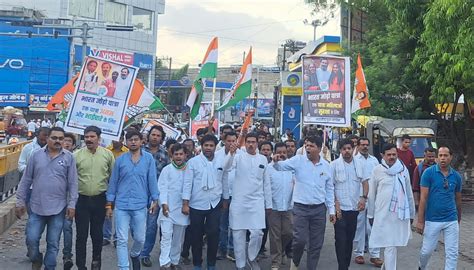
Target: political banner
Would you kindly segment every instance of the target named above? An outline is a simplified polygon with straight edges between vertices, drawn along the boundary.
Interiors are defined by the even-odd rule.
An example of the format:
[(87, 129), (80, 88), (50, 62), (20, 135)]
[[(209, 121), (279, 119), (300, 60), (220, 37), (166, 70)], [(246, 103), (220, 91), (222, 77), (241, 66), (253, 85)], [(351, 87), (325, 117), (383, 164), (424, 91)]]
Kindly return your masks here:
[[(190, 137), (196, 140), (197, 136), (196, 134), (198, 129), (203, 128), (207, 128), (209, 124), (208, 122), (211, 117), (212, 106), (211, 102), (202, 102), (200, 105), (199, 109), (198, 114), (194, 120), (190, 120)], [(220, 113), (216, 113), (215, 115), (215, 119), (216, 119), (213, 124), (213, 126), (215, 130), (215, 134), (219, 134), (219, 123), (218, 118), (219, 120)]]
[[(272, 99), (257, 99), (257, 108), (256, 112), (254, 116), (257, 118), (273, 118), (274, 110), (274, 100)], [(235, 105), (235, 109), (239, 117), (244, 118), (246, 112), (251, 109), (254, 109), (255, 105), (255, 99), (248, 99), (248, 98), (243, 100)]]
[(71, 102), (65, 125), (65, 130), (71, 132), (82, 134), (85, 128), (92, 125), (100, 127), (102, 131), (102, 137), (106, 139), (119, 140), (127, 108), (127, 104), (131, 95), (131, 90), (139, 68), (100, 58), (92, 57), (87, 57), (82, 69), (75, 87), (75, 92)]
[(142, 133), (144, 133), (148, 134), (148, 133), (152, 126), (156, 125), (161, 126), (166, 134), (166, 138), (164, 138), (164, 142), (165, 141), (169, 139), (173, 139), (177, 140), (180, 137), (181, 133), (180, 131), (176, 129), (162, 121), (157, 119), (143, 119), (143, 124)]
[(350, 110), (350, 65), (348, 57), (325, 56), (314, 56), (304, 56), (302, 69), (303, 79), (302, 83), (303, 89), (303, 124), (314, 124), (338, 127), (348, 127), (351, 125)]

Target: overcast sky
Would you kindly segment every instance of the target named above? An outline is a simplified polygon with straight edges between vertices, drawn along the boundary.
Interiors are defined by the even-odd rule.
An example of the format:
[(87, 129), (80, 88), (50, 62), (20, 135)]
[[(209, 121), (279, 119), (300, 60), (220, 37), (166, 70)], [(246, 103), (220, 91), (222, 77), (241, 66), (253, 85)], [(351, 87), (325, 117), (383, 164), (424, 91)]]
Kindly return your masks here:
[(253, 46), (253, 64), (271, 66), (275, 65), (277, 54), (277, 48), (287, 39), (293, 39), (305, 41), (313, 40), (313, 27), (302, 24), (304, 19), (311, 20), (310, 9), (302, 0), (206, 0), (199, 1), (191, 0), (173, 0), (166, 1), (165, 14), (159, 15), (158, 20), (158, 41), (157, 56), (169, 56), (173, 58), (173, 67), (179, 67), (188, 63), (194, 67), (201, 62), (208, 45), (213, 36), (219, 36), (219, 66), (226, 66), (242, 63), (243, 51), (248, 51), (249, 47)]

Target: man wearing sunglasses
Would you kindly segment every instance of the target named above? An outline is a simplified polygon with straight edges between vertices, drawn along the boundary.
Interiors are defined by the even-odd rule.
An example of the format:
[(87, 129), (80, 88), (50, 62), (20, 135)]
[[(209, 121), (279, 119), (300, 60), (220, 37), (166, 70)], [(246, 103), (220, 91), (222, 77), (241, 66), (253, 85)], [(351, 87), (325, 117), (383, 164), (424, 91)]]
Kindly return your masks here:
[(438, 164), (426, 169), (421, 178), (420, 189), (421, 192), (418, 216), (417, 231), (424, 235), (422, 249), (421, 247), (419, 265), (420, 269), (429, 269), (428, 264), (430, 258), (437, 244), (440, 233), (444, 231), (445, 253), (445, 269), (457, 269), (457, 264), (459, 241), (459, 225), (461, 218), (461, 188), (462, 182), (460, 174), (450, 166), (452, 159), (452, 151), (447, 147), (440, 147), (438, 151)]

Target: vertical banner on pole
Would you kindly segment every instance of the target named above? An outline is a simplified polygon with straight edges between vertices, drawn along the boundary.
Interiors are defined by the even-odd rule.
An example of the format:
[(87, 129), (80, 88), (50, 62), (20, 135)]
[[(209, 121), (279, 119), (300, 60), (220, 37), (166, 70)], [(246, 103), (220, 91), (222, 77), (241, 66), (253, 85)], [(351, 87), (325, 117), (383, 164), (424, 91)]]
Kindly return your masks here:
[(350, 109), (350, 65), (348, 57), (325, 56), (304, 56), (302, 69), (303, 77), (302, 83), (303, 91), (303, 124), (315, 124), (327, 126), (342, 127), (349, 127), (351, 124)]

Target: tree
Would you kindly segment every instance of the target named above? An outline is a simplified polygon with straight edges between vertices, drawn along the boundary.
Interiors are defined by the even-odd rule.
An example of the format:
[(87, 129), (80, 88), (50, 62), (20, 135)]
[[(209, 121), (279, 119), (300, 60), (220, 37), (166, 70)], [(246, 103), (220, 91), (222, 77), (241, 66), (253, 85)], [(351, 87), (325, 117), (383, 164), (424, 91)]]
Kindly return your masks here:
[(180, 80), (182, 77), (186, 76), (189, 68), (189, 64), (187, 64), (185, 65), (173, 73), (171, 77), (172, 80)]
[[(474, 121), (470, 115), (468, 103), (474, 98), (474, 42), (474, 5), (473, 1), (453, 0), (433, 0), (429, 9), (423, 18), (425, 27), (421, 37), (420, 45), (416, 51), (415, 63), (421, 70), (421, 78), (426, 84), (431, 85), (431, 101), (437, 103), (454, 103), (453, 111), (446, 126), (447, 133), (452, 137), (457, 150), (465, 154), (471, 167), (474, 163)], [(465, 127), (460, 131), (456, 128), (455, 121), (456, 106), (461, 95), (464, 95), (464, 116), (461, 122)], [(437, 118), (442, 119), (436, 110)]]

